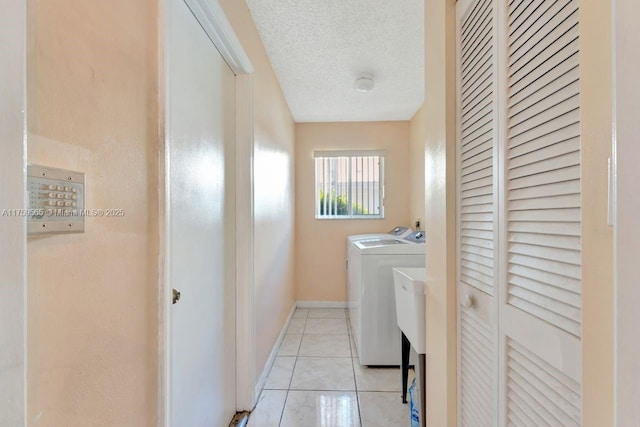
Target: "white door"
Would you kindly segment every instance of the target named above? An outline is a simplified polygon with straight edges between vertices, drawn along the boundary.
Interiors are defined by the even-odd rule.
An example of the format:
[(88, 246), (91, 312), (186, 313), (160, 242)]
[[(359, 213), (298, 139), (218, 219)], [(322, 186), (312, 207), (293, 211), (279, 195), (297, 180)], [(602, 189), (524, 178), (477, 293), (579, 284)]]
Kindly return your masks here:
[(459, 426), (578, 426), (581, 422), (581, 202), (578, 17), (578, 0), (517, 0), (461, 0), (457, 2), (458, 104), (458, 234)]
[(581, 170), (578, 0), (548, 1), (547, 0), (505, 2), (502, 46), (504, 114), (500, 153), (503, 159), (500, 223), (502, 236), (500, 311), (501, 420), (504, 425), (579, 426), (581, 422)]
[(235, 193), (234, 166), (235, 128), (235, 79), (234, 75), (183, 0), (172, 0), (169, 18), (168, 71), (169, 75), (167, 108), (169, 151), (169, 258), (168, 262), (170, 286), (180, 291), (181, 299), (171, 307), (171, 425), (175, 427), (227, 426), (236, 410), (235, 323), (235, 245)]
[(498, 198), (497, 147), (498, 115), (496, 17), (494, 0), (459, 0), (457, 4), (457, 18), (458, 104), (457, 108), (458, 138), (458, 263), (457, 287), (458, 305), (458, 391), (459, 404), (458, 425), (476, 427), (492, 426), (497, 424), (498, 380), (498, 314), (497, 307), (498, 281), (498, 227), (497, 218)]

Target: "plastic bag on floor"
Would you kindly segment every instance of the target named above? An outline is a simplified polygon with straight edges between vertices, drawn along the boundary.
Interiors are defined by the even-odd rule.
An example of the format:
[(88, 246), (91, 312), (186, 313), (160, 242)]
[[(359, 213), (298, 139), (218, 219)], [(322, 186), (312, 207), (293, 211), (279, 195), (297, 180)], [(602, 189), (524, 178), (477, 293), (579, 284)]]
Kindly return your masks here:
[(414, 377), (411, 385), (408, 390), (409, 394), (410, 402), (410, 411), (411, 427), (420, 427), (419, 416), (419, 411), (417, 403), (416, 386), (416, 381)]

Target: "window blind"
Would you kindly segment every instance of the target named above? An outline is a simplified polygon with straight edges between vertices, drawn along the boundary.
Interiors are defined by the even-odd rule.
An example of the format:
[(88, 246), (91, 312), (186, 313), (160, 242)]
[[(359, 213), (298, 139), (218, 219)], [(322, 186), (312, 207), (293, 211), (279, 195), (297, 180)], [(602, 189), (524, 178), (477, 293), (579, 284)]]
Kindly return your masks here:
[(329, 151), (314, 152), (315, 159), (316, 190), (316, 218), (383, 218), (383, 158), (380, 151)]

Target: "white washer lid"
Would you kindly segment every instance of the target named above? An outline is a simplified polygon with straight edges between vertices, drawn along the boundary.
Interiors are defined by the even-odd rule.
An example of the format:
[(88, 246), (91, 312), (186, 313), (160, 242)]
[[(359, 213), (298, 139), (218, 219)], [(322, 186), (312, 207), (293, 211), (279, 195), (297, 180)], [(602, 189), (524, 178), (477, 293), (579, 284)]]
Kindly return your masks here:
[(382, 255), (386, 254), (393, 255), (404, 255), (425, 254), (425, 245), (412, 243), (402, 240), (386, 240), (384, 241), (361, 241), (355, 242), (355, 246), (362, 255)]

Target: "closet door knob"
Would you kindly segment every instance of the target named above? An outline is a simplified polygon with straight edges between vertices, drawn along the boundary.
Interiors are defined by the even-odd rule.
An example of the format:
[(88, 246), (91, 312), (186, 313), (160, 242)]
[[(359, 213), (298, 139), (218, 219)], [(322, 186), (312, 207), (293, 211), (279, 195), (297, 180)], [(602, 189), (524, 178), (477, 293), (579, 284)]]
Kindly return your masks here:
[(466, 294), (463, 301), (463, 306), (467, 308), (473, 308), (475, 304), (475, 300), (472, 295), (468, 294)]

